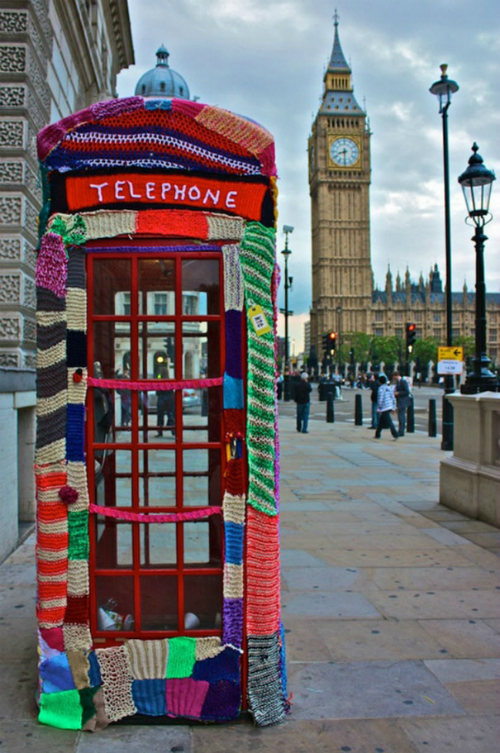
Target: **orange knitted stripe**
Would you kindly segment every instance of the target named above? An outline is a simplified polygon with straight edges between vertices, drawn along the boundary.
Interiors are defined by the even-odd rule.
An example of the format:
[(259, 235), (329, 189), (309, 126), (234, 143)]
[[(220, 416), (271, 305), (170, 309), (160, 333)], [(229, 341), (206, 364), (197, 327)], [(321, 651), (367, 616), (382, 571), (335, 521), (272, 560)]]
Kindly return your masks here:
[(67, 583), (65, 580), (60, 582), (42, 582), (38, 584), (38, 597), (41, 602), (56, 599), (64, 598), (67, 594)]
[(60, 488), (66, 484), (67, 478), (66, 473), (61, 472), (59, 473), (50, 473), (42, 475), (37, 473), (35, 477), (36, 479), (36, 485), (38, 489), (43, 490), (47, 490), (53, 488)]
[(274, 516), (269, 516), (248, 506), (246, 531), (247, 541), (246, 579), (246, 613), (248, 633), (254, 635), (268, 635), (274, 632), (279, 628), (280, 611), (280, 579), (278, 518)]
[(137, 213), (137, 232), (140, 234), (148, 234), (175, 237), (182, 237), (202, 239), (207, 239), (209, 228), (206, 216), (198, 212), (186, 210), (145, 210)]
[(40, 504), (37, 510), (37, 518), (40, 522), (49, 523), (63, 521), (67, 519), (68, 510), (67, 505), (60, 501)]
[(66, 558), (56, 561), (49, 561), (41, 559), (37, 559), (37, 570), (40, 575), (57, 577), (55, 576), (67, 577), (68, 560)]
[(38, 530), (37, 539), (38, 546), (43, 549), (54, 551), (62, 551), (68, 547), (68, 533), (44, 533)]

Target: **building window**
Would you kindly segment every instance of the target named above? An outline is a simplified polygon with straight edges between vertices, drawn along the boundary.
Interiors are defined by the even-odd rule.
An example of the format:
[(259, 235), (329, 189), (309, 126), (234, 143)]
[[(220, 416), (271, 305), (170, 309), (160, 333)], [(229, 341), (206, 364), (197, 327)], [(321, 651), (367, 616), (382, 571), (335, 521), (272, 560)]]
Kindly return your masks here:
[(131, 310), (131, 296), (130, 292), (124, 292), (123, 295), (123, 315), (128, 316), (130, 316)]
[(384, 317), (384, 312), (382, 311), (376, 311), (375, 314), (375, 321), (378, 322), (382, 322)]
[(441, 338), (441, 329), (437, 328), (436, 327), (433, 331), (433, 337), (437, 340), (439, 341)]
[(395, 331), (395, 336), (401, 339), (403, 338), (403, 329), (401, 328), (396, 328)]
[(383, 328), (375, 328), (374, 331), (374, 335), (377, 336), (383, 336), (384, 332)]
[(163, 316), (167, 315), (167, 293), (154, 293), (154, 316)]
[(452, 331), (452, 339), (455, 340), (459, 338), (460, 336), (460, 329), (453, 328)]
[(398, 322), (402, 322), (403, 318), (403, 312), (398, 311), (396, 312), (395, 313), (395, 321)]
[(414, 318), (415, 322), (421, 322), (422, 320), (422, 312), (415, 312), (414, 314)]
[(198, 313), (197, 309), (197, 305), (198, 301), (197, 296), (189, 295), (183, 295), (183, 314), (188, 316), (192, 316)]
[(490, 329), (489, 332), (489, 342), (497, 342), (497, 330)]
[(433, 322), (436, 323), (440, 323), (441, 321), (441, 313), (434, 313), (433, 316)]

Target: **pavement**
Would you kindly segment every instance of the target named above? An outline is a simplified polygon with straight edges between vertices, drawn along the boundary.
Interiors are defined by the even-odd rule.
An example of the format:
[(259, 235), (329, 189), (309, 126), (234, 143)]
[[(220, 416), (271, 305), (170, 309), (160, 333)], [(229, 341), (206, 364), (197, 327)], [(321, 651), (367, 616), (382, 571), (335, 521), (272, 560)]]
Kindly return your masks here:
[(371, 431), (348, 422), (325, 423), (325, 404), (313, 403), (309, 434), (297, 434), (291, 405), (282, 406), (281, 429), (282, 464), (281, 517), (283, 581), (282, 601), (287, 640), (289, 685), (293, 712), (282, 726), (257, 729), (246, 719), (231, 725), (200, 725), (144, 726), (116, 725), (96, 734), (51, 729), (37, 724), (34, 700), (36, 681), (36, 631), (34, 613), (34, 538), (33, 533), (0, 568), (0, 752), (21, 753), (44, 750), (54, 753), (186, 753), (271, 753), (282, 749), (288, 753), (448, 753), (494, 753), (500, 751), (500, 531), (438, 505), (439, 461), (448, 455), (440, 450), (440, 438), (430, 438), (422, 431), (394, 441), (386, 430), (376, 442)]

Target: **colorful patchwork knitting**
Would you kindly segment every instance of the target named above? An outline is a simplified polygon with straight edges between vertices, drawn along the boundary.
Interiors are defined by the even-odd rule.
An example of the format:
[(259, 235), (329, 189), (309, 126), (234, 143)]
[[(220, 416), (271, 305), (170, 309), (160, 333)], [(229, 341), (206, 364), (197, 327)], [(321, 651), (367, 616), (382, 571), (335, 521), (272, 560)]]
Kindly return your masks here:
[[(185, 100), (146, 100), (136, 97), (99, 103), (43, 129), (38, 138), (44, 193), (37, 272), (37, 412), (36, 475), (40, 722), (65, 729), (99, 730), (116, 721), (135, 714), (209, 721), (235, 720), (246, 703), (259, 726), (282, 722), (287, 712), (284, 633), (280, 620), (279, 524), (278, 517), (279, 456), (275, 383), (278, 270), (275, 257), (276, 187), (273, 138), (262, 126), (225, 110)], [(87, 332), (87, 320), (107, 327), (112, 316), (98, 316), (87, 300), (87, 270), (102, 263), (103, 255), (121, 265), (120, 255), (146, 260), (167, 255), (178, 268), (205, 254), (222, 265), (224, 309), (218, 320), (225, 344), (220, 371), (195, 379), (150, 379), (104, 379), (92, 364), (99, 349)], [(209, 441), (222, 450), (221, 498), (202, 504), (139, 501), (140, 508), (126, 509), (126, 502), (99, 499), (87, 479), (103, 473), (97, 453), (106, 456), (108, 445), (94, 435), (95, 397), (107, 390), (111, 396), (128, 394), (134, 417), (129, 432), (138, 431), (144, 392), (174, 393), (178, 409), (185, 389), (204, 390), (220, 411), (220, 440), (211, 434)], [(112, 575), (106, 564), (88, 568), (92, 539), (116, 530), (135, 532), (134, 557), (142, 534), (166, 525), (173, 539), (199, 519), (219, 541), (225, 559), (218, 565), (210, 560), (206, 584), (222, 580), (212, 636), (193, 613), (180, 611), (178, 630), (161, 624), (152, 632), (143, 598), (156, 599), (156, 591), (142, 592), (142, 579), (158, 578), (139, 563), (139, 575), (123, 570)], [(119, 614), (98, 595), (101, 581), (113, 582), (117, 591), (131, 589), (130, 616)], [(189, 589), (199, 575), (163, 567), (169, 582), (184, 580), (184, 592), (172, 597), (157, 591), (160, 603), (191, 604)], [(182, 443), (194, 441), (180, 431), (157, 457), (185, 455)], [(124, 456), (131, 450), (113, 435), (112, 442)], [(255, 311), (270, 327), (256, 328)], [(174, 476), (169, 468), (161, 466), (159, 476)], [(220, 483), (210, 468), (210, 487)], [(144, 507), (163, 503), (167, 512)], [(131, 331), (138, 326), (131, 314)]]

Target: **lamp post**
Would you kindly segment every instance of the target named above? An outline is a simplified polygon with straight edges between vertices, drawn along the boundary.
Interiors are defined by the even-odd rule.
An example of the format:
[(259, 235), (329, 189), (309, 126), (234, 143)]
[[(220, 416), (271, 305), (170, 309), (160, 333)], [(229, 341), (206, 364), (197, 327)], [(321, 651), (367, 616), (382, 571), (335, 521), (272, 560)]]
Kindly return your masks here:
[[(447, 63), (440, 66), (441, 72), (441, 78), (432, 85), (429, 91), (439, 99), (439, 112), (442, 116), (443, 147), (444, 183), (445, 233), (445, 259), (446, 273), (445, 290), (446, 312), (446, 346), (452, 347), (452, 303), (451, 280), (452, 276), (451, 265), (451, 231), (450, 208), (449, 166), (448, 131), (448, 110), (451, 103), (452, 94), (459, 90), (459, 85), (454, 81), (447, 78)], [(442, 437), (441, 450), (453, 450), (453, 408), (446, 395), (454, 392), (454, 379), (452, 375), (445, 375), (445, 392), (443, 396), (442, 417)]]
[(284, 306), (285, 328), (284, 380), (284, 401), (290, 401), (290, 385), (289, 362), (289, 331), (288, 327), (289, 307), (288, 295), (291, 284), (291, 280), (288, 275), (288, 259), (291, 253), (292, 253), (288, 246), (288, 235), (292, 233), (294, 229), (292, 226), (284, 225), (283, 230), (285, 237), (285, 247), (282, 253), (284, 257)]
[(484, 244), (487, 238), (483, 231), (483, 227), (491, 221), (492, 216), (489, 212), (489, 207), (492, 185), (496, 175), (484, 165), (482, 157), (478, 153), (478, 147), (475, 142), (472, 147), (473, 154), (469, 159), (467, 169), (460, 175), (458, 179), (463, 191), (468, 213), (467, 219), (475, 226), (474, 240), (476, 255), (475, 335), (475, 356), (473, 360), (473, 369), (467, 376), (466, 381), (460, 390), (464, 394), (473, 394), (486, 391), (498, 391), (497, 381), (494, 375), (489, 369), (490, 361), (486, 354), (486, 291), (484, 269)]
[(339, 372), (342, 377), (342, 350), (341, 352), (342, 344), (342, 308), (340, 305), (336, 307), (336, 311), (338, 319), (338, 353), (339, 351), (338, 360), (338, 364)]

